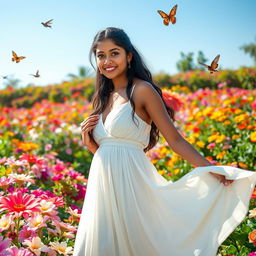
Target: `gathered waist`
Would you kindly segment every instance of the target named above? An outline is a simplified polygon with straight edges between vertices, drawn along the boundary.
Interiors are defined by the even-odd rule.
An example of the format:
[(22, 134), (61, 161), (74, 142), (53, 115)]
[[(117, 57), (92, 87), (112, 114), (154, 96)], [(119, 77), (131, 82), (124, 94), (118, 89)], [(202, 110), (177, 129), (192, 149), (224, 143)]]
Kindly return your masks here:
[(103, 139), (100, 144), (99, 147), (107, 146), (110, 145), (124, 147), (129, 147), (138, 149), (142, 150), (144, 149), (144, 145), (138, 142), (125, 139), (118, 138), (106, 138), (108, 139)]

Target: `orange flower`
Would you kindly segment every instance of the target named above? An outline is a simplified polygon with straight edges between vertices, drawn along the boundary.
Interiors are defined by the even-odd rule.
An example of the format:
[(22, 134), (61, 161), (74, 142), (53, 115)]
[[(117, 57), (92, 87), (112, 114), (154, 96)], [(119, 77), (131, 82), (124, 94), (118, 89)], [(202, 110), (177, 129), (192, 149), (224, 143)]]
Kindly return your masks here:
[(256, 230), (254, 230), (248, 234), (248, 236), (249, 242), (254, 244), (255, 246), (256, 242)]
[(244, 164), (246, 163), (240, 162), (238, 164), (240, 167), (246, 169), (244, 168), (248, 168), (248, 165)]

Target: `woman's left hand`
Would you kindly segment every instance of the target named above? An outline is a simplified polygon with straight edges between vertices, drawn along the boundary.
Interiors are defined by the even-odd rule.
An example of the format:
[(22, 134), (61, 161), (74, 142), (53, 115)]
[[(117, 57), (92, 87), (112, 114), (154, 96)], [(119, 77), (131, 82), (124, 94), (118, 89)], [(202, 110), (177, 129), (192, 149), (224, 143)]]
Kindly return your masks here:
[(225, 175), (218, 174), (210, 172), (210, 174), (211, 174), (216, 178), (222, 183), (226, 186), (227, 186), (234, 182), (234, 180), (230, 180), (226, 179)]

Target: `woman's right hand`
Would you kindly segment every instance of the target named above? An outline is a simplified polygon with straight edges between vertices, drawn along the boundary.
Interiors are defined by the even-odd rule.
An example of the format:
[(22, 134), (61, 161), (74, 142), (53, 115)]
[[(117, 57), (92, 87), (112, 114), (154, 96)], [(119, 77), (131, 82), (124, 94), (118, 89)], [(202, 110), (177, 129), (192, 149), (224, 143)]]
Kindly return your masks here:
[(84, 144), (90, 151), (94, 153), (97, 149), (99, 147), (98, 145), (89, 133), (94, 129), (98, 122), (100, 117), (97, 113), (96, 115), (92, 115), (86, 118), (80, 125), (82, 133), (82, 139)]

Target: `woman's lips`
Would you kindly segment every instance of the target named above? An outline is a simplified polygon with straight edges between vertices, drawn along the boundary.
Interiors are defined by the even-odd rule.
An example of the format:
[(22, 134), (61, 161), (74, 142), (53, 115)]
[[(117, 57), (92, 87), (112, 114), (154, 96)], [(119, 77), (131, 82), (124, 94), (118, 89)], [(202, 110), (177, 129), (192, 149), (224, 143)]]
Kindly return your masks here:
[(107, 67), (109, 68), (105, 68), (106, 73), (107, 72), (111, 72), (115, 70), (117, 68), (115, 67)]

